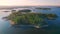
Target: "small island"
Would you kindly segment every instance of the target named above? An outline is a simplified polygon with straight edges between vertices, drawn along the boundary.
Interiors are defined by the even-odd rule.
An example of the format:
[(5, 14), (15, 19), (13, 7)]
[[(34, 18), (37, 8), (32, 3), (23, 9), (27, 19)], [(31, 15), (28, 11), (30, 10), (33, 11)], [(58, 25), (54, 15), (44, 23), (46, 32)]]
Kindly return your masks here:
[(58, 16), (55, 14), (48, 14), (47, 17), (48, 20), (55, 20)]
[(37, 8), (35, 9), (46, 10), (51, 10), (51, 8)]
[(60, 8), (60, 6), (56, 7), (59, 8)]
[(9, 11), (2, 11), (5, 12), (11, 12)]
[[(16, 12), (13, 12), (6, 18), (10, 21), (11, 25), (34, 25), (34, 27), (39, 28), (40, 28), (45, 25), (48, 25), (48, 23), (44, 20), (48, 18), (48, 20), (56, 19), (57, 17), (57, 15), (55, 14), (48, 14), (36, 13), (32, 13), (31, 10), (21, 10), (20, 12), (20, 10)], [(24, 12), (24, 13), (23, 14), (23, 12)]]

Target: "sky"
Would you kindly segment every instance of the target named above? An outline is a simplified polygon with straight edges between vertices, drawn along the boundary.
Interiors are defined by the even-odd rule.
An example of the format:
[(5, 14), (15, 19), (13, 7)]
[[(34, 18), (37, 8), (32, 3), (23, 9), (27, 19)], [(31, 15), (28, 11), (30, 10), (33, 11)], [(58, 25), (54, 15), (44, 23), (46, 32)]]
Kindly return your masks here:
[(48, 6), (46, 5), (51, 6), (60, 6), (60, 0), (0, 0), (0, 6), (33, 6), (40, 5), (43, 6), (45, 5)]

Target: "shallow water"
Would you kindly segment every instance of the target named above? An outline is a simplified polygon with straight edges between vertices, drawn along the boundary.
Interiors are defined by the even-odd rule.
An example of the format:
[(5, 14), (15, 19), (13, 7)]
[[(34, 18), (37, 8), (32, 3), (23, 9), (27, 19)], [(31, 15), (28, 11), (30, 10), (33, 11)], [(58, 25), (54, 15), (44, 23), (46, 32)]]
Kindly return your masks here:
[(34, 9), (35, 12), (39, 12), (47, 14), (48, 13), (54, 13), (58, 15), (59, 16), (56, 20), (52, 20), (48, 21), (48, 24), (49, 26), (45, 28), (38, 29), (31, 27), (26, 26), (18, 27), (14, 27), (10, 25), (9, 21), (6, 21), (1, 18), (7, 16), (12, 12), (7, 12), (7, 13), (0, 11), (0, 34), (59, 34), (60, 32), (60, 8), (51, 8), (53, 9), (49, 11), (45, 10), (42, 10)]

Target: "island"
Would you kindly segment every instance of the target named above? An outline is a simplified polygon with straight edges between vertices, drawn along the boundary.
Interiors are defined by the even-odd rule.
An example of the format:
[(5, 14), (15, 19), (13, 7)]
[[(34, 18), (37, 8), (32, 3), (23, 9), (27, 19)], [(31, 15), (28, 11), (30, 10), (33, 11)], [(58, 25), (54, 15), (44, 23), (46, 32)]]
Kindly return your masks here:
[(60, 6), (55, 7), (58, 8), (60, 8)]
[(9, 11), (2, 11), (5, 12), (11, 12)]
[(46, 10), (51, 10), (51, 8), (37, 8), (35, 9)]
[[(40, 28), (47, 25), (49, 24), (44, 20), (48, 18), (48, 20), (56, 19), (57, 17), (57, 15), (55, 14), (45, 14), (39, 13), (35, 13), (33, 12), (32, 14), (31, 10), (27, 10), (29, 9), (25, 10), (21, 10), (20, 12), (20, 10), (16, 12), (12, 12), (8, 17), (7, 15), (7, 18), (10, 22), (11, 25), (32, 25), (37, 28)], [(23, 12), (24, 12), (24, 13), (23, 14)]]

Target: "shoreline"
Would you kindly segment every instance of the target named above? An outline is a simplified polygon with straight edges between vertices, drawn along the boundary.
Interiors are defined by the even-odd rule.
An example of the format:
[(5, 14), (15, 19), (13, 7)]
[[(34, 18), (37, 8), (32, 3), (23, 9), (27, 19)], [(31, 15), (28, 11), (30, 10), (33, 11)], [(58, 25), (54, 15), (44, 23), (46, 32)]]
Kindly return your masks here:
[(15, 25), (16, 23), (14, 21), (10, 20), (9, 21), (11, 25)]
[(48, 27), (48, 25), (44, 25), (40, 27), (35, 25), (16, 25), (14, 21), (10, 20), (9, 21), (12, 26), (16, 26), (16, 27), (20, 26), (18, 27), (23, 26), (27, 26), (31, 27), (38, 28)]

